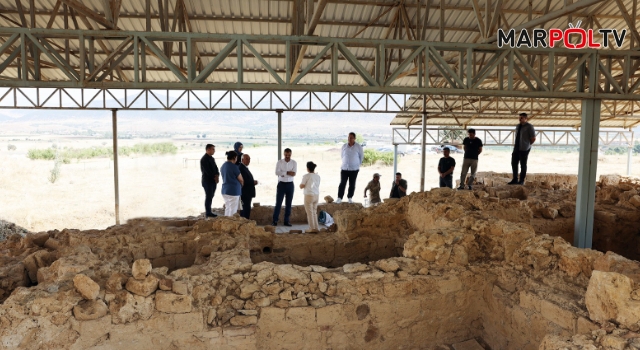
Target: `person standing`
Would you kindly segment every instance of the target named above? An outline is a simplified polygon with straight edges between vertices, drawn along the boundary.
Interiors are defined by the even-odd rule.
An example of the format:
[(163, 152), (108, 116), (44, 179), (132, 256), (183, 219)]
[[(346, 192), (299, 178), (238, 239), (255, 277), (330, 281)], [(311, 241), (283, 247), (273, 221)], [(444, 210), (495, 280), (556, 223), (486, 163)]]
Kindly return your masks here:
[(350, 132), (348, 138), (348, 142), (342, 146), (342, 152), (341, 181), (339, 185), (336, 203), (341, 203), (344, 195), (346, 185), (348, 179), (349, 185), (347, 196), (349, 203), (353, 203), (352, 197), (353, 197), (355, 190), (355, 185), (360, 166), (364, 158), (364, 153), (361, 145), (356, 142), (356, 135), (354, 132)]
[(372, 204), (376, 204), (381, 202), (380, 194), (381, 186), (380, 181), (379, 181), (381, 176), (379, 173), (375, 173), (372, 180), (368, 183), (364, 190), (364, 197), (367, 198), (367, 190), (369, 190), (371, 195), (370, 202)]
[[(458, 190), (462, 190), (466, 189), (471, 190), (474, 179), (476, 174), (478, 162), (478, 156), (482, 153), (483, 147), (482, 141), (476, 137), (476, 133), (475, 129), (471, 128), (468, 131), (468, 136), (463, 140), (464, 156), (461, 175)], [(472, 171), (467, 184), (466, 179), (469, 169)]]
[(237, 156), (237, 158), (236, 165), (240, 166), (241, 163), (242, 165), (242, 158), (243, 154), (242, 152), (243, 148), (243, 144), (240, 142), (236, 142), (234, 145), (234, 151), (236, 152)]
[(247, 219), (250, 219), (251, 208), (251, 204), (252, 198), (256, 197), (256, 191), (255, 187), (258, 183), (258, 181), (254, 180), (253, 176), (248, 167), (250, 163), (250, 156), (247, 154), (243, 154), (241, 163), (239, 166), (240, 173), (244, 181), (244, 186), (243, 184), (241, 194), (241, 198), (242, 209), (241, 216)]
[(292, 150), (287, 147), (284, 151), (284, 159), (279, 160), (277, 163), (275, 172), (278, 177), (276, 203), (273, 215), (273, 226), (277, 226), (283, 200), (286, 196), (284, 220), (284, 226), (291, 226), (290, 220), (291, 208), (294, 192), (294, 183), (293, 185), (294, 178), (297, 172), (297, 165), (296, 161), (291, 159)]
[(211, 144), (207, 144), (205, 147), (206, 152), (200, 160), (201, 174), (202, 172), (201, 183), (205, 193), (205, 218), (213, 217), (217, 217), (217, 215), (211, 211), (211, 205), (216, 189), (220, 173), (214, 158), (213, 155), (215, 152), (215, 146)]
[(402, 178), (402, 174), (399, 172), (397, 172), (392, 187), (390, 194), (390, 198), (401, 198), (405, 196), (406, 196), (407, 186), (407, 181), (403, 179)]
[[(511, 161), (513, 177), (512, 181), (508, 183), (509, 185), (518, 184), (523, 185), (525, 181), (527, 170), (527, 163), (532, 144), (536, 141), (535, 130), (532, 124), (528, 123), (528, 117), (526, 113), (519, 113), (519, 123), (517, 126), (515, 131), (516, 137)], [(521, 169), (519, 182), (518, 179), (518, 163), (520, 163)]]
[(300, 186), (304, 194), (304, 203), (309, 229), (305, 233), (318, 233), (318, 218), (317, 207), (319, 199), (319, 194), (320, 176), (314, 172), (317, 165), (312, 162), (307, 162), (307, 169), (308, 173), (303, 176)]
[(439, 187), (447, 187), (452, 188), (453, 186), (452, 174), (454, 170), (456, 162), (454, 158), (450, 157), (450, 150), (447, 146), (443, 150), (444, 157), (441, 158), (438, 165), (438, 171), (440, 175), (439, 182)]
[(222, 166), (220, 170), (223, 179), (222, 194), (225, 201), (225, 216), (232, 216), (238, 211), (238, 207), (244, 181), (238, 166), (236, 166), (237, 155), (235, 151), (230, 151), (226, 153), (227, 161)]

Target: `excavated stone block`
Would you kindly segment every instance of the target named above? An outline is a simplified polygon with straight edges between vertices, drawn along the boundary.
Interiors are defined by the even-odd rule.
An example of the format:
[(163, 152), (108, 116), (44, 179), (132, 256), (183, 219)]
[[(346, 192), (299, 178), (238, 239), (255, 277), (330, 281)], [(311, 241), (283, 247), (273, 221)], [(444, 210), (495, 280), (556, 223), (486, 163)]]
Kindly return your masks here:
[(285, 282), (294, 284), (297, 283), (304, 285), (306, 285), (310, 282), (310, 278), (308, 274), (302, 272), (296, 269), (291, 265), (279, 265), (274, 268), (274, 272), (278, 277), (280, 279)]
[(153, 275), (149, 275), (143, 280), (138, 280), (132, 277), (128, 279), (127, 283), (125, 287), (128, 291), (141, 296), (146, 297), (150, 295), (156, 291), (158, 287), (158, 279)]
[(83, 321), (87, 321), (97, 319), (102, 317), (107, 314), (108, 309), (105, 303), (101, 300), (84, 300), (80, 302), (79, 301), (78, 305), (74, 306), (73, 311), (74, 317), (78, 320)]
[(155, 302), (156, 310), (167, 313), (186, 313), (191, 312), (192, 308), (192, 297), (188, 295), (180, 295), (169, 292), (160, 291), (156, 293)]
[(629, 199), (629, 203), (636, 207), (636, 208), (640, 208), (640, 195), (635, 195)]
[(181, 281), (173, 281), (172, 286), (172, 291), (176, 294), (185, 295), (189, 294), (189, 286), (187, 282)]
[(144, 280), (151, 271), (152, 270), (152, 266), (151, 262), (147, 259), (145, 259), (135, 260), (132, 266), (132, 272), (133, 278), (134, 278), (138, 280)]
[(100, 290), (100, 286), (89, 277), (83, 274), (77, 274), (73, 279), (74, 287), (80, 294), (84, 299), (91, 300), (95, 300), (98, 296)]
[(114, 294), (123, 289), (124, 286), (127, 282), (129, 277), (124, 274), (120, 273), (115, 273), (110, 276), (105, 285), (106, 290), (109, 294), (110, 293)]
[(613, 272), (604, 272), (595, 270), (592, 274), (585, 296), (585, 303), (589, 312), (589, 319), (602, 323), (613, 320), (626, 327), (634, 327), (640, 320), (640, 301), (632, 300), (632, 293), (635, 287), (633, 282), (628, 276)]
[(183, 248), (184, 250), (183, 243), (181, 242), (168, 242), (164, 243), (164, 251), (165, 255), (172, 255), (183, 254)]
[(258, 321), (257, 316), (235, 316), (230, 319), (230, 321), (231, 325), (236, 326), (244, 326), (253, 325), (257, 324)]

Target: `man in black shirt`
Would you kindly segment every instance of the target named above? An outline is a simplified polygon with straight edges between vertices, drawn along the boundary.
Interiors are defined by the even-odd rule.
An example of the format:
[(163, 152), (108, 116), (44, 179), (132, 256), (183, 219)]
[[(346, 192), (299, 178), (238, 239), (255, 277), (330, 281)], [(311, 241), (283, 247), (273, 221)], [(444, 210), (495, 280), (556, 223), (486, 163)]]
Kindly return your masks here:
[(211, 209), (212, 199), (213, 199), (217, 184), (219, 181), (219, 176), (220, 174), (214, 158), (212, 157), (215, 152), (215, 146), (211, 144), (206, 144), (206, 152), (200, 161), (200, 164), (202, 175), (201, 183), (205, 192), (205, 214), (207, 218), (218, 216), (212, 212)]
[[(463, 140), (464, 156), (461, 175), (458, 190), (462, 190), (466, 189), (471, 190), (476, 173), (478, 161), (478, 156), (482, 153), (483, 145), (482, 141), (475, 136), (475, 129), (471, 128), (468, 131), (468, 136)], [(471, 169), (471, 174), (467, 183), (466, 179), (469, 168)]]
[(253, 176), (251, 172), (248, 167), (250, 163), (250, 157), (248, 154), (244, 153), (241, 159), (241, 163), (239, 167), (240, 172), (244, 180), (244, 185), (242, 186), (241, 199), (242, 207), (241, 216), (247, 219), (250, 219), (251, 207), (251, 203), (252, 199), (256, 196), (256, 189), (255, 187), (258, 183), (258, 181), (254, 180)]
[(438, 171), (440, 175), (439, 184), (440, 187), (447, 187), (452, 188), (452, 174), (454, 170), (456, 162), (454, 158), (450, 157), (450, 150), (447, 146), (443, 150), (444, 157), (441, 158), (438, 165)]
[[(507, 184), (513, 185), (518, 184), (523, 185), (526, 177), (528, 156), (532, 145), (536, 140), (534, 126), (527, 122), (528, 118), (527, 113), (519, 113), (519, 123), (516, 128), (515, 133), (516, 137), (512, 154), (512, 163), (513, 180)], [(518, 181), (518, 162), (521, 166), (520, 178)]]
[(407, 181), (403, 179), (402, 178), (402, 174), (398, 172), (395, 177), (395, 181), (393, 182), (392, 187), (390, 194), (390, 198), (401, 198), (405, 196), (406, 196), (407, 186)]

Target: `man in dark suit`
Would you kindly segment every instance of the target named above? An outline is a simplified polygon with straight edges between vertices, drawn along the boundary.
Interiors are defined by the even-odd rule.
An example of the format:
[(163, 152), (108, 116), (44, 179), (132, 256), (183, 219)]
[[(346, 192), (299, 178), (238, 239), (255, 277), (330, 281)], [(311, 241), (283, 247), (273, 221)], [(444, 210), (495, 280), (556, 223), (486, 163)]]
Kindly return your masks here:
[(242, 209), (241, 216), (247, 219), (250, 219), (251, 208), (251, 204), (252, 198), (256, 197), (256, 192), (255, 187), (258, 183), (258, 181), (255, 181), (248, 167), (250, 163), (250, 156), (245, 153), (242, 157), (239, 167), (240, 172), (244, 180), (244, 185), (242, 188), (241, 200), (242, 202)]

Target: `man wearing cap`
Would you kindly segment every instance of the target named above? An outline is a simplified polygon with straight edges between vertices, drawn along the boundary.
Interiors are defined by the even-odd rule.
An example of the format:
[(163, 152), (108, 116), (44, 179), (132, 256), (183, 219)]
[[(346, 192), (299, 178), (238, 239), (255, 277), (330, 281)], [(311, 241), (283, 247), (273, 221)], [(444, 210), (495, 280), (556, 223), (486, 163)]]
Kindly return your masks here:
[[(518, 184), (523, 185), (526, 177), (528, 156), (532, 145), (536, 140), (534, 127), (528, 121), (528, 117), (526, 113), (519, 113), (519, 123), (515, 130), (516, 138), (512, 155), (511, 163), (513, 176), (512, 181), (508, 183), (509, 185)], [(518, 179), (518, 163), (520, 163), (521, 169), (519, 182)]]
[[(458, 190), (462, 190), (466, 189), (471, 190), (476, 173), (478, 161), (478, 156), (482, 153), (483, 145), (482, 141), (475, 136), (476, 132), (472, 127), (468, 131), (468, 136), (463, 140), (464, 156), (461, 175)], [(466, 179), (469, 169), (471, 169), (471, 174), (467, 184)]]
[(381, 202), (380, 193), (381, 188), (380, 181), (380, 176), (382, 176), (378, 173), (373, 174), (373, 178), (364, 189), (364, 198), (367, 198), (367, 190), (369, 190), (371, 195), (370, 203), (372, 204), (376, 204)]
[(440, 175), (439, 182), (439, 187), (447, 187), (452, 188), (453, 184), (452, 178), (453, 178), (452, 174), (454, 170), (456, 162), (454, 158), (450, 157), (450, 150), (447, 146), (443, 150), (444, 157), (441, 158), (438, 165), (438, 171)]

